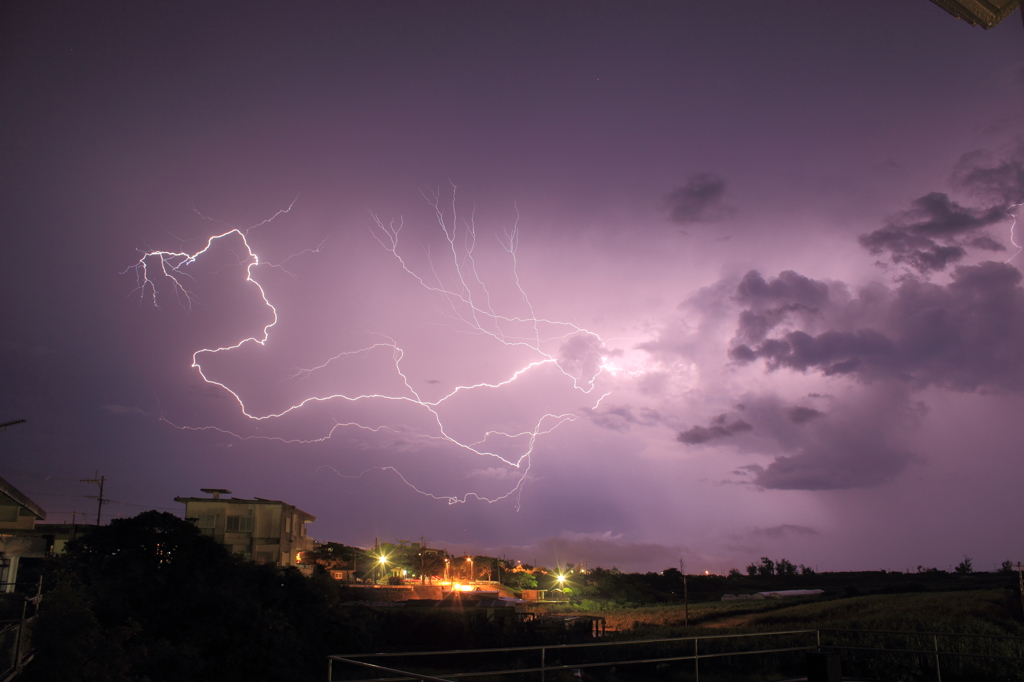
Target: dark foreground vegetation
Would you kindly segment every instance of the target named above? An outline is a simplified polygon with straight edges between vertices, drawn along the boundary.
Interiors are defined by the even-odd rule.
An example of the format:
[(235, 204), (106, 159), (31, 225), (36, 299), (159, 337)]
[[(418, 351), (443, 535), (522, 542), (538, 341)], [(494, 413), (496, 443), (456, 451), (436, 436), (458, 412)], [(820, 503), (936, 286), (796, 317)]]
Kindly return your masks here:
[[(537, 645), (573, 641), (573, 633), (449, 609), (402, 609), (361, 601), (376, 590), (345, 588), (321, 570), (309, 579), (295, 570), (256, 565), (234, 557), (187, 522), (167, 513), (147, 512), (131, 519), (117, 520), (82, 537), (60, 558), (23, 564), (23, 572), (42, 574), (44, 596), (32, 636), (37, 656), (23, 673), (23, 680), (171, 682), (181, 680), (324, 680), (328, 654)], [(686, 576), (689, 605), (683, 606), (683, 574), (673, 569), (657, 574), (629, 574), (600, 569), (569, 575), (563, 587), (569, 601), (529, 608), (537, 614), (591, 615), (607, 619), (610, 641), (815, 629), (844, 629), (954, 633), (1024, 638), (1017, 575), (1006, 573), (800, 573), (781, 575)], [(776, 679), (804, 672), (803, 653), (702, 661), (700, 680)], [(693, 678), (692, 662), (682, 662), (586, 669), (579, 679), (568, 672), (548, 673), (546, 681), (577, 682), (684, 682)], [(844, 672), (882, 680), (924, 680), (937, 678), (929, 656), (893, 654), (845, 657)], [(942, 680), (1024, 680), (1024, 662), (978, 658), (943, 661)], [(693, 651), (691, 644), (633, 645), (629, 652), (587, 648), (588, 661), (679, 655)], [(823, 641), (868, 647), (932, 649), (934, 640), (899, 640), (890, 635), (823, 634)], [(941, 642), (942, 650), (983, 652), (992, 655), (1021, 655), (1021, 640), (947, 640)], [(722, 595), (797, 588), (824, 589), (823, 596), (793, 600), (720, 601)], [(517, 654), (502, 663), (515, 668), (536, 666), (535, 654)], [(702, 653), (741, 646), (731, 640), (701, 640)], [(772, 636), (771, 646), (804, 646), (808, 638)], [(549, 654), (548, 664), (584, 662), (563, 651)], [(475, 662), (446, 660), (447, 671), (475, 669)], [(21, 610), (20, 602), (8, 600), (8, 618)], [(534, 678), (519, 676), (508, 680), (531, 682)]]

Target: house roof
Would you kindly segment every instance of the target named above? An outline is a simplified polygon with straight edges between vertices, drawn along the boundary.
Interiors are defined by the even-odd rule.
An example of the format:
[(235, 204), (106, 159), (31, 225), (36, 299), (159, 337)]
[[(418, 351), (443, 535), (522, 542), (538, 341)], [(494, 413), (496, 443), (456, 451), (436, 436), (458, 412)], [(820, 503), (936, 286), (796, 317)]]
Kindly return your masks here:
[(46, 513), (42, 508), (11, 484), (2, 478), (0, 478), (0, 503), (3, 503), (4, 497), (32, 513), (37, 519), (42, 520), (46, 518)]
[[(315, 521), (315, 516), (292, 505), (279, 500), (271, 500), (257, 497), (253, 499), (249, 499), (233, 497), (229, 498), (222, 498), (218, 495), (214, 497), (175, 497), (174, 501), (185, 504), (192, 502), (214, 502), (228, 504), (260, 504), (279, 505), (292, 508), (299, 514), (303, 516), (304, 520)], [(228, 491), (218, 490), (218, 492), (230, 492)], [(203, 492), (209, 492), (205, 488)]]

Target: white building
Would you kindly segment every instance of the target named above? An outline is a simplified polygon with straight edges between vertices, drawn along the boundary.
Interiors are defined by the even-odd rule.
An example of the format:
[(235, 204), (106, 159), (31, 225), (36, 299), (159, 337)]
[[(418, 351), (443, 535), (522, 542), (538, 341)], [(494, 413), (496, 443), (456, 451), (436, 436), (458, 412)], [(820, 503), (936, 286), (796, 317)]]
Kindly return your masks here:
[(0, 477), (0, 592), (14, 592), (20, 558), (45, 556), (45, 544), (43, 538), (35, 535), (35, 525), (37, 520), (44, 520), (46, 516), (45, 511), (11, 484)]
[(299, 553), (313, 549), (313, 541), (306, 533), (305, 524), (315, 521), (315, 517), (284, 502), (259, 498), (252, 499), (222, 498), (221, 495), (230, 495), (231, 491), (223, 489), (201, 489), (213, 497), (176, 497), (175, 501), (185, 504), (185, 518), (195, 524), (201, 531), (232, 552), (257, 563), (299, 567)]

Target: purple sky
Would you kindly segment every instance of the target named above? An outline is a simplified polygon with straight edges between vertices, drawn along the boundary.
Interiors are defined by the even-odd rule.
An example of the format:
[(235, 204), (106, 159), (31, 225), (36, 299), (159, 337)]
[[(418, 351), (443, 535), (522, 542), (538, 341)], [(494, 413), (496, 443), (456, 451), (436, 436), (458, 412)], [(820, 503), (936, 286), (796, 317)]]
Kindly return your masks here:
[(1011, 231), (1016, 204), (1024, 201), (1024, 31), (1018, 14), (988, 32), (954, 19), (930, 2), (858, 3), (608, 3), (347, 2), (253, 7), (250, 3), (8, 3), (0, 26), (0, 194), (3, 212), (0, 420), (28, 419), (0, 435), (0, 472), (60, 521), (96, 509), (82, 478), (107, 476), (108, 518), (154, 507), (182, 511), (172, 498), (210, 487), (290, 502), (317, 516), (313, 537), (359, 545), (424, 536), (430, 544), (547, 564), (581, 561), (626, 570), (660, 570), (685, 560), (688, 572), (741, 567), (765, 554), (830, 570), (951, 566), (968, 554), (980, 570), (1023, 555), (1019, 484), (1024, 477), (1024, 290)]

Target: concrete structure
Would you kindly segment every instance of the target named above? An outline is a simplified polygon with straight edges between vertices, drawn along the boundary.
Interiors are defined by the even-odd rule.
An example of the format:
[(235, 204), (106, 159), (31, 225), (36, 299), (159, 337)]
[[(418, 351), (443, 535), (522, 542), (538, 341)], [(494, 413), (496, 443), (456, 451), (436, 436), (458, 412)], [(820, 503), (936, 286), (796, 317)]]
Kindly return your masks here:
[(965, 21), (974, 26), (981, 26), (987, 30), (998, 24), (1020, 6), (1020, 0), (932, 0), (933, 3), (941, 7), (952, 15)]
[(45, 556), (44, 539), (33, 535), (36, 521), (45, 519), (46, 515), (45, 511), (4, 479), (0, 478), (0, 585), (3, 592), (13, 592), (17, 578), (18, 566), (20, 557)]
[(293, 566), (310, 573), (312, 566), (300, 566), (298, 554), (313, 549), (313, 540), (307, 536), (305, 524), (314, 521), (315, 517), (284, 502), (259, 498), (252, 499), (222, 498), (221, 495), (230, 495), (232, 491), (221, 489), (201, 489), (213, 497), (175, 497), (175, 501), (185, 504), (185, 518), (198, 526), (201, 531), (232, 552), (254, 562), (282, 566)]

